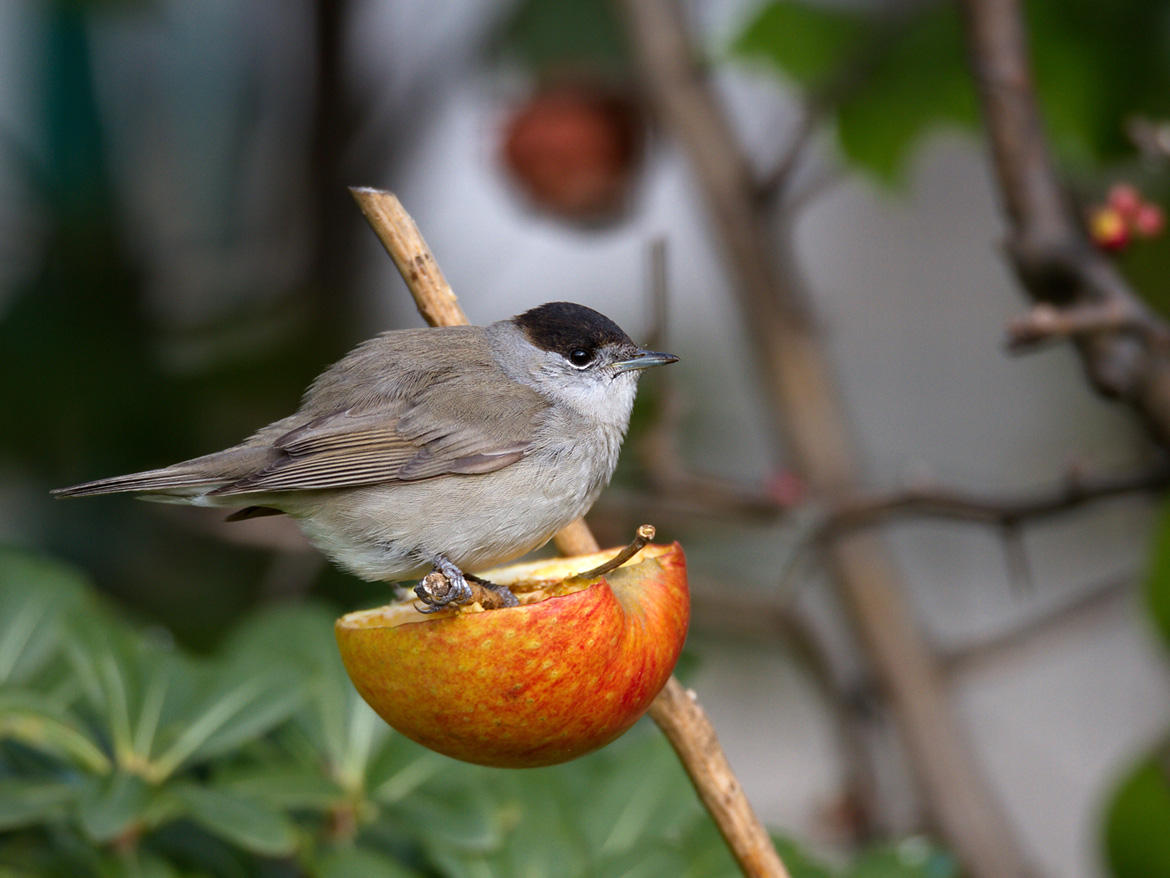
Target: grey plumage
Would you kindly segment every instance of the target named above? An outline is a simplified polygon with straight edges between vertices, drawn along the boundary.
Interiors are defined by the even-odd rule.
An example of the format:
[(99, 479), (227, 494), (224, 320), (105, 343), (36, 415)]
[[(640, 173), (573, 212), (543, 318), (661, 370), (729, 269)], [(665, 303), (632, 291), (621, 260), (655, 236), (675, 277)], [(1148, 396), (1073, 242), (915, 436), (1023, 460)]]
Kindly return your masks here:
[(368, 340), (321, 375), (308, 390), (297, 413), (265, 427), (233, 448), (156, 470), (94, 481), (53, 492), (63, 498), (132, 491), (147, 499), (225, 507), (248, 507), (235, 518), (277, 511), (294, 516), (317, 546), (346, 568), (367, 579), (402, 579), (420, 575), (442, 558), (467, 571), (501, 563), (535, 548), (590, 507), (612, 474), (628, 422), (639, 369), (676, 358), (639, 350), (612, 321), (580, 305), (552, 303), (489, 326), (390, 331)]

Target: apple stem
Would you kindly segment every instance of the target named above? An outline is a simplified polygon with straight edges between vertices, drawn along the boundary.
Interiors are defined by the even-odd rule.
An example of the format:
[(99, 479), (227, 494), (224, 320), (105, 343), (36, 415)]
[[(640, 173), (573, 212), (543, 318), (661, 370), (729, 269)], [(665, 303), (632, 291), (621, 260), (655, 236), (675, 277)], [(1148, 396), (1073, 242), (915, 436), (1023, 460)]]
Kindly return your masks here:
[(598, 566), (584, 572), (573, 575), (568, 579), (575, 580), (595, 579), (620, 567), (632, 558), (654, 538), (656, 531), (655, 526), (648, 524), (643, 524), (637, 529), (635, 537), (630, 543), (610, 559)]
[[(719, 743), (715, 731), (693, 694), (672, 677), (650, 706), (649, 713), (671, 743), (704, 804), (745, 876), (752, 878), (791, 878), (767, 833), (751, 807)], [(393, 193), (368, 187), (350, 187), (352, 195), (399, 270), (423, 317), (431, 326), (468, 324), (467, 318), (416, 225)], [(584, 520), (579, 518), (554, 537), (558, 549), (564, 556), (598, 552), (600, 547)]]

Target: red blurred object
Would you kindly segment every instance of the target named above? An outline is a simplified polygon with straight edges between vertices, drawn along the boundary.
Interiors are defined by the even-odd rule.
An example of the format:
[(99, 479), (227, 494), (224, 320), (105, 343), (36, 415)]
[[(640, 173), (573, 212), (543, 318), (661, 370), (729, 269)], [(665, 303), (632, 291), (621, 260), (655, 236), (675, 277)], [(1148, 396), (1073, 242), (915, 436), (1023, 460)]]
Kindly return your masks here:
[(514, 111), (506, 124), (502, 156), (510, 172), (535, 205), (568, 219), (589, 221), (611, 218), (626, 207), (633, 177), (642, 154), (643, 124), (636, 103), (617, 92), (597, 85), (563, 84), (544, 87)]
[(1165, 225), (1165, 218), (1164, 213), (1158, 205), (1149, 202), (1140, 204), (1132, 220), (1133, 229), (1139, 235), (1146, 238), (1158, 237), (1163, 232)]
[(1118, 210), (1110, 206), (1104, 206), (1094, 209), (1089, 218), (1089, 227), (1090, 237), (1097, 246), (1105, 250), (1117, 251), (1127, 246), (1130, 240), (1130, 229), (1127, 221)]
[(809, 491), (807, 483), (799, 476), (791, 470), (782, 470), (771, 473), (765, 480), (765, 493), (782, 507), (795, 507), (808, 498)]
[(1107, 198), (1107, 205), (1118, 213), (1123, 220), (1130, 221), (1136, 218), (1139, 210), (1144, 203), (1141, 194), (1137, 188), (1130, 183), (1120, 182), (1115, 184), (1110, 188)]

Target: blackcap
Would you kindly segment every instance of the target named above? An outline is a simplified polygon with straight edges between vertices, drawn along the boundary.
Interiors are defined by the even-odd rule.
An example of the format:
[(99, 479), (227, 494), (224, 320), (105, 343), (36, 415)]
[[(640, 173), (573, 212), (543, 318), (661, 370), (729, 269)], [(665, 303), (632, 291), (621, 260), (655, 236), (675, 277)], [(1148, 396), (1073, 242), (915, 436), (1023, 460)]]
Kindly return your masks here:
[(53, 491), (60, 498), (133, 491), (145, 499), (218, 507), (244, 507), (229, 520), (283, 513), (295, 518), (313, 543), (339, 565), (364, 579), (399, 581), (437, 570), (451, 580), (450, 602), (464, 603), (472, 596), (464, 575), (508, 561), (537, 548), (590, 508), (612, 476), (631, 413), (638, 378), (644, 368), (677, 361), (673, 355), (640, 349), (616, 324), (598, 312), (577, 304), (555, 301), (490, 325), (388, 331), (362, 344), (312, 382), (297, 413), (269, 425), (234, 447), (160, 469), (95, 481)]

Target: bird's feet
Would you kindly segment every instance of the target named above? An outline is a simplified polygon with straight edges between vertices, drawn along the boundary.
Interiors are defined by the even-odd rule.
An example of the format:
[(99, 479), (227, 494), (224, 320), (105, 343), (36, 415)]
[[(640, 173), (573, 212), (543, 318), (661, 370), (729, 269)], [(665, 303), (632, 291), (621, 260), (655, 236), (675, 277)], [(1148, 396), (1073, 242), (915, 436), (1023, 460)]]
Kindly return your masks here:
[(514, 607), (519, 605), (519, 601), (508, 587), (503, 585), (497, 584), (481, 578), (473, 574), (465, 574), (466, 579), (482, 587), (497, 596), (500, 602), (500, 606), (507, 607)]
[(434, 571), (422, 580), (414, 589), (417, 596), (427, 606), (419, 608), (421, 612), (430, 614), (449, 607), (457, 607), (476, 602), (495, 607), (515, 607), (519, 602), (507, 587), (494, 584), (471, 574), (465, 574), (454, 564), (443, 557), (434, 562)]

